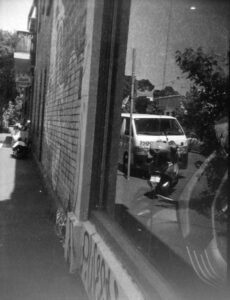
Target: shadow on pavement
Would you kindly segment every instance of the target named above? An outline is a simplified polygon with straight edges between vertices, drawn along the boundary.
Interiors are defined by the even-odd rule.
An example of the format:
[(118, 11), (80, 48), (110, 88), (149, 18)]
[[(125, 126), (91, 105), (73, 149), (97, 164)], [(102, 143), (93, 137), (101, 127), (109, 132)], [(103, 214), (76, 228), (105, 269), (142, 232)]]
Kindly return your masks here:
[(55, 234), (51, 199), (44, 187), (43, 183), (36, 165), (31, 158), (24, 160), (18, 160), (11, 157), (11, 149), (9, 149), (11, 142), (11, 136), (4, 138), (4, 146), (0, 150), (0, 258), (0, 282), (1, 300), (8, 300), (16, 299), (21, 300), (52, 300), (50, 299), (61, 300), (66, 299), (71, 300), (76, 299), (83, 300), (87, 300), (86, 294), (80, 279), (77, 274), (71, 275), (64, 260), (64, 250), (59, 239)]

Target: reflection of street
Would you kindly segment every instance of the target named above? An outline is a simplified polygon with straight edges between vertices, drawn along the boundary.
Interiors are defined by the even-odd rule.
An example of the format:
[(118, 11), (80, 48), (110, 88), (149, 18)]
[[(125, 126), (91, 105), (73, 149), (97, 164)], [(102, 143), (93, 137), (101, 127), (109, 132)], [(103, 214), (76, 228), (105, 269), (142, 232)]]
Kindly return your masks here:
[[(131, 176), (128, 181), (121, 171), (118, 171), (117, 186), (116, 203), (122, 204), (130, 209), (134, 210), (135, 204), (139, 205), (139, 210), (136, 206), (136, 210), (137, 215), (142, 216), (144, 215), (144, 210), (153, 209), (154, 206), (154, 214), (158, 212), (162, 208), (166, 208), (170, 210), (173, 216), (175, 213), (175, 205), (172, 205), (173, 202), (170, 202), (153, 199), (151, 193), (149, 193), (151, 189), (147, 181), (148, 178), (139, 176)], [(184, 170), (180, 170), (180, 178), (178, 184), (174, 188), (172, 192), (169, 197), (176, 201), (179, 199), (181, 193), (188, 182), (194, 173), (200, 165), (204, 159), (200, 154), (190, 153), (189, 161), (189, 165), (188, 169)], [(169, 215), (168, 211), (165, 215)]]
[[(118, 171), (116, 204), (121, 204), (128, 208), (128, 213), (130, 214), (174, 253), (193, 268), (197, 276), (204, 282), (214, 287), (220, 285), (223, 280), (225, 269), (219, 256), (220, 252), (213, 251), (213, 231), (211, 211), (211, 207), (205, 210), (197, 209), (198, 205), (193, 207), (194, 201), (186, 206), (185, 199), (181, 198), (182, 193), (186, 185), (191, 182), (194, 174), (200, 167), (206, 158), (197, 153), (189, 153), (189, 165), (187, 170), (180, 170), (180, 178), (178, 183), (169, 196), (169, 200), (154, 197), (148, 184), (146, 178), (141, 178), (138, 176), (133, 176), (128, 180), (124, 177), (123, 173)], [(217, 230), (220, 235), (226, 233), (225, 223), (216, 222)], [(190, 220), (189, 225), (183, 223), (184, 219), (179, 217), (184, 213), (187, 208), (189, 210)], [(191, 235), (183, 235), (183, 226), (190, 226), (190, 231)], [(221, 242), (222, 254), (226, 248), (225, 239), (222, 235)], [(212, 249), (212, 255), (209, 254)]]
[(227, 255), (226, 251), (227, 247), (227, 222), (226, 215), (222, 209), (226, 204), (227, 193), (226, 184), (227, 183), (226, 160), (223, 155), (218, 155), (215, 152), (207, 158), (199, 170), (193, 176), (189, 182), (189, 187), (184, 190), (179, 199), (179, 208), (178, 213), (183, 237), (186, 242), (186, 247), (190, 262), (198, 277), (204, 282), (213, 286), (221, 286), (224, 282), (227, 270), (227, 262), (226, 264)]
[[(181, 247), (178, 247), (178, 243), (181, 236), (178, 225), (176, 208), (177, 206), (176, 202), (184, 188), (200, 164), (203, 160), (202, 156), (194, 153), (190, 153), (188, 170), (180, 170), (180, 178), (178, 183), (173, 190), (169, 197), (176, 201), (169, 201), (162, 199), (153, 199), (150, 186), (148, 185), (147, 178), (132, 177), (128, 180), (124, 177), (122, 172), (118, 171), (116, 203), (122, 204), (128, 207), (130, 213), (134, 216), (144, 225), (149, 229), (163, 241), (167, 242), (168, 246), (174, 248), (173, 245), (177, 248), (172, 250), (181, 251)], [(172, 242), (169, 241), (170, 238)]]

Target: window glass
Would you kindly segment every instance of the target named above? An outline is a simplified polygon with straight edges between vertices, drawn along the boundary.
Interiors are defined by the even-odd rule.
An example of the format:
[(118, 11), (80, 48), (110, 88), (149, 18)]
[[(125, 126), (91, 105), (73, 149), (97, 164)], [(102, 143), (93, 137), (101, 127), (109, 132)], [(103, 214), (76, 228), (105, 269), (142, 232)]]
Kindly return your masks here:
[(145, 118), (141, 119), (135, 118), (134, 123), (135, 121), (136, 132), (137, 134), (156, 135), (160, 135), (164, 134), (171, 135), (180, 135), (184, 134), (175, 119), (165, 119), (161, 118), (157, 119), (156, 118), (152, 119)]
[[(226, 117), (227, 99), (229, 95), (228, 78), (229, 29), (230, 11), (229, 2), (224, 0), (132, 0), (131, 5), (122, 106), (122, 113), (130, 113), (132, 82), (132, 72), (135, 77), (135, 91), (133, 115), (135, 127), (131, 140), (121, 135), (119, 150), (115, 203), (116, 219), (135, 242), (138, 248), (168, 281), (182, 299), (219, 299), (225, 289), (227, 270), (227, 195), (228, 123)], [(163, 159), (159, 167), (159, 157)], [(127, 122), (126, 131), (130, 128)], [(130, 154), (130, 167), (128, 164)]]

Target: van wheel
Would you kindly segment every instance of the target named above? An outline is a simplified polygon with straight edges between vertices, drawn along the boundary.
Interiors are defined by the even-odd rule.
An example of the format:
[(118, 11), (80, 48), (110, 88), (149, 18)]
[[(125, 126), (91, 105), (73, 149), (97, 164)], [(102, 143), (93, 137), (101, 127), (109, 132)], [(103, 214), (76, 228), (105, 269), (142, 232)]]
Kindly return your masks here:
[(123, 159), (123, 171), (126, 176), (128, 172), (128, 154), (126, 154), (128, 153), (124, 154)]

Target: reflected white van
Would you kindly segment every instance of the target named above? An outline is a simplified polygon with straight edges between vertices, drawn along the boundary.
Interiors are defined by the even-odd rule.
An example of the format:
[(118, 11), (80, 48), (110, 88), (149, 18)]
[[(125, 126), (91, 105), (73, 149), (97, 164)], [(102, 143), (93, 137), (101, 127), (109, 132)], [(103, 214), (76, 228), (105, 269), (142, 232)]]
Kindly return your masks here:
[[(131, 149), (131, 165), (135, 168), (145, 168), (147, 165), (147, 158), (149, 149), (152, 142), (160, 141), (173, 141), (177, 144), (178, 148), (179, 160), (179, 164), (180, 168), (187, 168), (188, 160), (188, 150), (187, 139), (183, 129), (179, 122), (175, 117), (162, 115), (142, 114), (137, 114), (133, 113), (132, 118)], [(120, 136), (120, 153), (122, 160), (124, 170), (127, 170), (128, 156), (129, 141), (130, 119), (130, 113), (122, 113), (122, 122)]]

